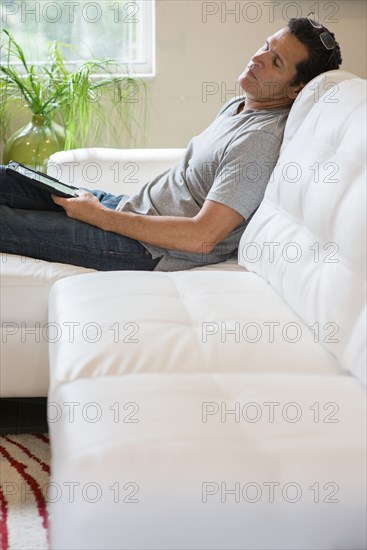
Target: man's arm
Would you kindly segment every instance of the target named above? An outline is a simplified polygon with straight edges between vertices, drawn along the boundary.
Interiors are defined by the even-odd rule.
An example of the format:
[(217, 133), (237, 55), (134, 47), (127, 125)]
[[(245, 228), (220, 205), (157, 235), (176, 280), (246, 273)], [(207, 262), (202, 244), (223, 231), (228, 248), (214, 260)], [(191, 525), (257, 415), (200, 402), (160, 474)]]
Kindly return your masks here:
[(104, 230), (112, 232), (162, 248), (196, 253), (209, 252), (244, 220), (243, 216), (228, 206), (211, 200), (206, 200), (200, 211), (195, 217), (191, 218), (168, 216), (155, 216), (116, 211), (104, 207), (94, 195), (83, 190), (79, 190), (79, 197), (68, 199), (52, 196), (55, 203), (63, 207), (69, 217), (91, 224)]

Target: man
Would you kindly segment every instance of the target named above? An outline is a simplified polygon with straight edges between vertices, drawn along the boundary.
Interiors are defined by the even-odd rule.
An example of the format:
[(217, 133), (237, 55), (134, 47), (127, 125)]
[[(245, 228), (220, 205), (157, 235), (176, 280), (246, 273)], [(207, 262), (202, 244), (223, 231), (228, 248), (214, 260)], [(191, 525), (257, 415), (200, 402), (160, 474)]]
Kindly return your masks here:
[(0, 251), (89, 267), (101, 270), (121, 270), (128, 269), (173, 271), (225, 260), (235, 252), (246, 225), (262, 200), (268, 180), (277, 160), (287, 117), (292, 104), (306, 83), (317, 75), (327, 70), (337, 69), (341, 63), (340, 49), (331, 32), (307, 18), (291, 19), (287, 26), (268, 38), (262, 48), (257, 51), (239, 78), (239, 82), (245, 93), (244, 97), (235, 99), (226, 104), (212, 124), (192, 140), (179, 164), (150, 182), (138, 193), (132, 197), (116, 197), (100, 192), (79, 191), (79, 197), (67, 199), (49, 195), (37, 189), (30, 189), (1, 170), (0, 199), (0, 218), (1, 222)]

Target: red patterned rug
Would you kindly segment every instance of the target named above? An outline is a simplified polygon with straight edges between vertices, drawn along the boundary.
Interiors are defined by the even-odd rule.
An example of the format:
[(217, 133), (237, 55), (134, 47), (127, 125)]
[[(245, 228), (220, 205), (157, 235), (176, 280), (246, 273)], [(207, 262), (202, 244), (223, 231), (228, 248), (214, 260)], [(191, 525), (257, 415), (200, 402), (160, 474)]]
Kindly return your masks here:
[(0, 436), (0, 550), (31, 550), (48, 548), (48, 529), (49, 519), (47, 502), (50, 474), (50, 447), (48, 434), (24, 434), (18, 435)]

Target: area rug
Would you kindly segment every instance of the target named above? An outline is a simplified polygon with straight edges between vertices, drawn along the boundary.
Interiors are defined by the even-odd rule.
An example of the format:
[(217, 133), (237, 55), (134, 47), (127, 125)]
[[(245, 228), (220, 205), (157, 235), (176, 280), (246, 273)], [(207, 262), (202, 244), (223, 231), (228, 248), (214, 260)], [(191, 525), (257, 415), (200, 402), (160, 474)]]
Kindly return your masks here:
[(24, 434), (18, 435), (0, 436), (0, 550), (36, 550), (49, 548), (49, 537), (48, 533), (49, 519), (47, 499), (50, 480), (50, 447), (48, 434)]

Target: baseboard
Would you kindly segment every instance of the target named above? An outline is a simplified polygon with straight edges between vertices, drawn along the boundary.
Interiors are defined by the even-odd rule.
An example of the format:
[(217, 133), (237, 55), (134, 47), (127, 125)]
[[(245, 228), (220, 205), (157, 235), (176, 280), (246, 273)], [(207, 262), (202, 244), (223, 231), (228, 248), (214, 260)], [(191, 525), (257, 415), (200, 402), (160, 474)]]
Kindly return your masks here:
[(0, 398), (0, 435), (27, 433), (44, 433), (48, 432), (47, 417), (47, 398), (43, 397), (37, 398)]

